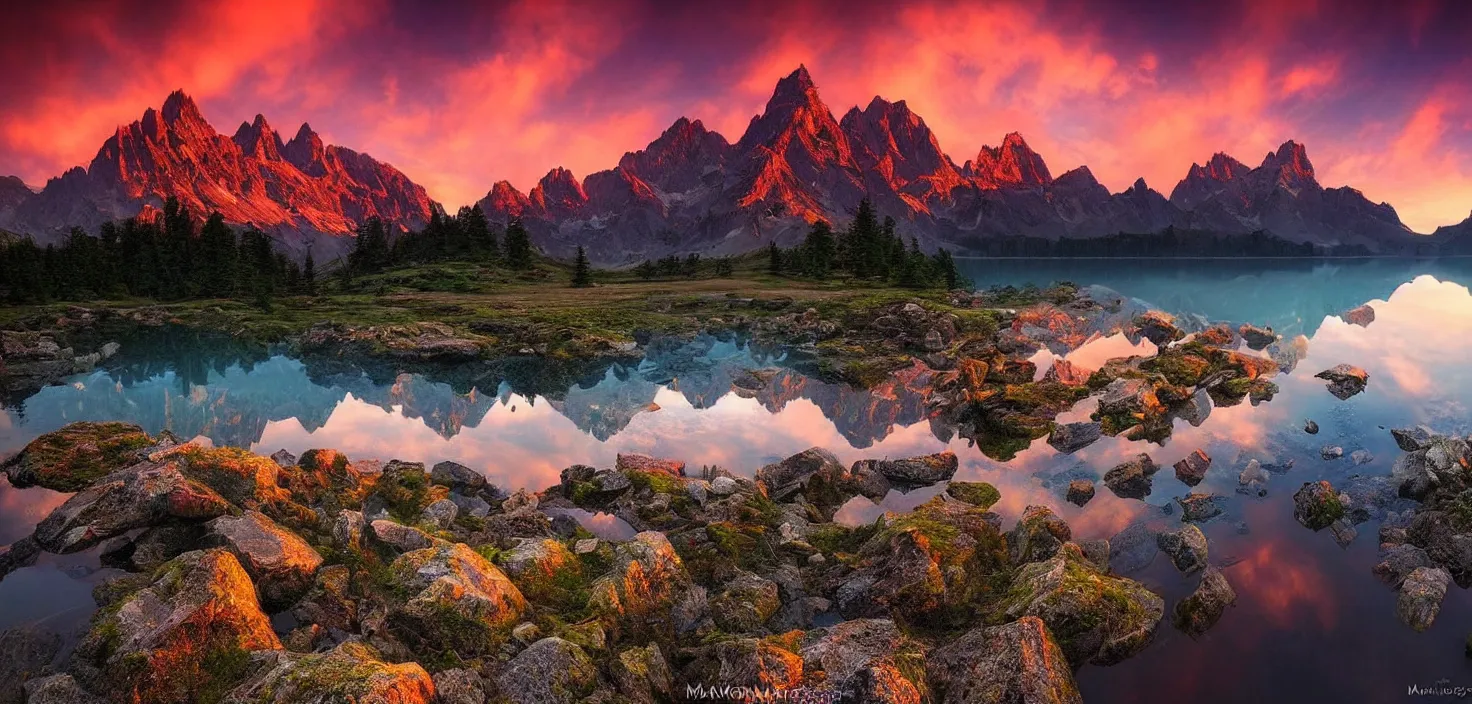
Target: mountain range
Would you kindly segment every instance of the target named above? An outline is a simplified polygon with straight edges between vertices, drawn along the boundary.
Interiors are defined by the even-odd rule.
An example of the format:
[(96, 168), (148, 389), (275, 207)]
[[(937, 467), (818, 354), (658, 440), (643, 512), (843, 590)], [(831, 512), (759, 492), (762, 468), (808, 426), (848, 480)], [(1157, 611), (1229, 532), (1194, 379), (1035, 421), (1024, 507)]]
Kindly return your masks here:
[[(1433, 245), (1472, 229), (1472, 219), (1429, 238), (1415, 237), (1388, 203), (1372, 203), (1354, 188), (1320, 186), (1304, 146), (1289, 140), (1252, 167), (1221, 152), (1191, 167), (1167, 197), (1141, 181), (1113, 194), (1084, 166), (1055, 175), (1018, 132), (957, 165), (942, 148), (935, 134), (905, 102), (876, 98), (835, 118), (804, 67), (777, 81), (772, 97), (735, 143), (697, 121), (681, 117), (643, 150), (626, 153), (613, 168), (578, 178), (564, 167), (553, 168), (526, 194), (504, 181), (495, 183), (479, 203), (494, 222), (520, 217), (542, 250), (566, 258), (581, 244), (595, 263), (617, 266), (671, 254), (740, 254), (768, 244), (794, 245), (818, 218), (844, 224), (864, 196), (927, 249), (942, 246), (964, 253), (994, 238), (1077, 239), (1174, 231), (1235, 235), (1262, 232), (1288, 242), (1395, 254)], [(259, 115), (229, 138), (213, 130), (190, 98), (179, 91), (107, 140), (87, 169), (73, 168), (34, 194), (16, 178), (0, 178), (0, 228), (42, 236), (158, 208), (172, 194), (196, 213), (218, 210), (232, 223), (251, 223), (275, 234), (295, 252), (312, 245), (340, 252), (344, 238), (362, 219), (375, 214), (405, 229), (420, 228), (439, 205), (399, 170), (345, 147), (326, 146), (307, 124), (286, 142)]]

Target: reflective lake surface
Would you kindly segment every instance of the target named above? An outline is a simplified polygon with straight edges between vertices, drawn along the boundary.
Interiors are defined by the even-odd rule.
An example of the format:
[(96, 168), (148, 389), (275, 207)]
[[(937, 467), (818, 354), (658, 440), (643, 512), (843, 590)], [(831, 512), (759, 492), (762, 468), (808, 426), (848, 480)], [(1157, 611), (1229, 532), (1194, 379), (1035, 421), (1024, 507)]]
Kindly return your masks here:
[[(332, 446), (355, 458), (454, 461), (482, 469), (498, 487), (540, 489), (557, 482), (559, 470), (576, 462), (609, 467), (618, 452), (643, 452), (751, 475), (762, 465), (815, 445), (830, 449), (844, 461), (954, 450), (962, 459), (957, 478), (992, 481), (1004, 497), (996, 508), (1009, 525), (1029, 504), (1048, 504), (1071, 524), (1076, 539), (1109, 537), (1137, 520), (1179, 525), (1179, 511), (1164, 511), (1187, 492), (1168, 466), (1200, 447), (1215, 459), (1200, 490), (1225, 496), (1226, 515), (1204, 524), (1212, 562), (1222, 567), (1239, 598), (1211, 631), (1194, 641), (1164, 622), (1146, 651), (1114, 667), (1085, 666), (1077, 675), (1087, 702), (1234, 701), (1400, 701), (1410, 684), (1472, 684), (1472, 665), (1462, 652), (1472, 624), (1472, 598), (1453, 586), (1432, 629), (1418, 635), (1395, 618), (1396, 594), (1370, 574), (1377, 560), (1377, 522), (1360, 523), (1356, 539), (1341, 548), (1329, 531), (1311, 532), (1293, 520), (1291, 494), (1305, 481), (1388, 474), (1399, 452), (1386, 429), (1424, 423), (1443, 433), (1472, 431), (1472, 293), (1472, 264), (1462, 261), (1166, 261), (962, 262), (978, 285), (1071, 282), (1101, 285), (1180, 315), (1271, 325), (1284, 335), (1306, 335), (1308, 351), (1293, 371), (1275, 378), (1282, 391), (1271, 402), (1214, 409), (1198, 427), (1180, 420), (1163, 446), (1108, 437), (1072, 455), (1061, 455), (1040, 439), (1008, 461), (993, 460), (925, 417), (928, 372), (919, 366), (867, 391), (826, 383), (805, 374), (803, 360), (728, 337), (652, 345), (643, 362), (542, 373), (502, 365), (457, 371), (452, 380), (324, 367), (279, 355), (179, 344), (161, 353), (128, 345), (107, 367), (42, 390), (0, 412), (0, 455), (12, 452), (37, 435), (77, 420), (120, 420), (265, 453)], [(42, 617), (85, 619), (92, 584), (102, 578), (93, 556), (49, 557), (0, 581), (0, 628)], [(1140, 451), (1164, 467), (1145, 501), (1120, 499), (1103, 487), (1084, 509), (1062, 500), (1070, 478), (1093, 478)], [(64, 495), (0, 486), (0, 545), (23, 537)], [(1160, 557), (1131, 576), (1166, 597), (1167, 611), (1196, 584)], [(941, 490), (937, 487), (887, 497), (880, 505), (858, 497), (840, 511), (839, 520), (856, 523), (919, 504)], [(1340, 402), (1312, 374), (1341, 362), (1364, 367), (1371, 377), (1366, 392)], [(1102, 337), (1062, 356), (1090, 369), (1111, 357), (1141, 352), (1121, 336)], [(1293, 468), (1270, 476), (1267, 497), (1237, 495), (1238, 472), (1252, 459)], [(1346, 323), (1338, 314), (1364, 302), (1375, 308), (1375, 322), (1363, 327)], [(1327, 444), (1343, 446), (1344, 458), (1325, 462), (1318, 451)], [(1059, 420), (1084, 419), (1094, 403), (1086, 400)], [(1356, 466), (1349, 456), (1365, 449), (1374, 459)], [(1323, 428), (1316, 436), (1301, 431), (1308, 418)]]

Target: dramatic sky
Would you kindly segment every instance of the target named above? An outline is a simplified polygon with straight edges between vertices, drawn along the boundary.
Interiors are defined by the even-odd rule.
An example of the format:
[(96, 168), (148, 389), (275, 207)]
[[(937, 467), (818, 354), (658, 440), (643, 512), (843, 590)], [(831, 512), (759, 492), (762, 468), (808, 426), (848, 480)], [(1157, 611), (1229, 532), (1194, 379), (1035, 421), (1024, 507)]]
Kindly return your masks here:
[(1222, 150), (1252, 165), (1288, 138), (1304, 142), (1325, 186), (1354, 185), (1375, 201), (1389, 201), (1418, 232), (1465, 219), (1472, 202), (1472, 2), (1425, 0), (1367, 3), (1331, 0), (941, 2), (762, 0), (744, 3), (517, 0), (499, 3), (386, 0), (50, 0), (6, 9), (0, 39), (5, 91), (0, 104), (0, 173), (15, 173), (33, 185), (89, 159), (117, 124), (133, 121), (177, 87), (194, 96), (216, 128), (227, 134), (260, 111), (287, 138), (306, 120), (328, 139), (393, 163), (451, 209), (482, 197), (495, 180), (506, 179), (525, 192), (551, 167), (563, 164), (579, 176), (614, 165), (621, 153), (643, 147), (679, 116), (697, 117), (735, 142), (781, 76), (806, 63), (826, 103), (838, 114), (876, 95), (910, 101), (958, 164), (1011, 131), (1021, 131), (1057, 174), (1085, 162), (1114, 191), (1140, 177), (1167, 194), (1191, 164)]

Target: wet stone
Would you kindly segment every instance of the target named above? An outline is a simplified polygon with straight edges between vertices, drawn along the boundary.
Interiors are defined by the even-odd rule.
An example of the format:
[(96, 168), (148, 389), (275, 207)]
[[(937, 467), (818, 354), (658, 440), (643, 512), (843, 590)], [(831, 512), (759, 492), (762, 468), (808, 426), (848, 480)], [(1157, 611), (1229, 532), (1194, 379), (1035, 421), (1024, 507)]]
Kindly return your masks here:
[(1202, 450), (1198, 449), (1174, 465), (1175, 472), (1177, 479), (1188, 486), (1195, 486), (1203, 480), (1212, 462), (1211, 458)]

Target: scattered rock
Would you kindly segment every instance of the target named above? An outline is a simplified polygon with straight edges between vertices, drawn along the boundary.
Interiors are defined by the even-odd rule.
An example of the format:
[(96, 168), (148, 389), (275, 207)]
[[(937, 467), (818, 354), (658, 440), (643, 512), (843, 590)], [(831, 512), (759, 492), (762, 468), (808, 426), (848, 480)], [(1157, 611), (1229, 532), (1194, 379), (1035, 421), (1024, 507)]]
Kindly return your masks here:
[(1046, 560), (1053, 557), (1063, 545), (1072, 539), (1071, 528), (1049, 508), (1045, 506), (1029, 505), (1024, 511), (1012, 531), (1007, 534), (1007, 540), (1013, 564), (1021, 564)]
[(664, 534), (650, 531), (637, 534), (633, 540), (615, 547), (612, 571), (594, 582), (590, 589), (591, 594), (590, 605), (616, 633), (668, 632), (675, 627), (674, 610), (690, 584), (690, 579), (681, 560)]
[(1308, 434), (1317, 434), (1320, 429), (1318, 424), (1312, 420), (1307, 420), (1304, 426), (1304, 431)]
[(710, 613), (717, 626), (726, 632), (741, 633), (757, 631), (773, 616), (782, 605), (777, 584), (754, 574), (742, 571), (734, 578), (726, 583), (719, 594), (710, 599)]
[(1239, 333), (1249, 348), (1253, 350), (1262, 350), (1277, 341), (1278, 337), (1271, 328), (1261, 328), (1248, 324), (1243, 324), (1239, 329)]
[(1147, 454), (1140, 454), (1133, 459), (1116, 466), (1108, 471), (1103, 478), (1104, 483), (1113, 493), (1122, 498), (1142, 499), (1150, 494), (1152, 486), (1152, 478), (1159, 468)]
[(1368, 374), (1361, 368), (1347, 364), (1341, 364), (1319, 373), (1314, 377), (1329, 381), (1328, 390), (1338, 399), (1345, 400), (1363, 391), (1368, 383)]
[(502, 642), (527, 609), (526, 598), (501, 570), (463, 543), (408, 552), (398, 557), (389, 567), (388, 584), (398, 596), (389, 616), (389, 625), (395, 635), (417, 652), (452, 652), (463, 659), (491, 652)]
[(1203, 450), (1198, 449), (1175, 464), (1174, 468), (1177, 479), (1189, 486), (1195, 486), (1203, 480), (1212, 460)]
[(1353, 451), (1350, 455), (1353, 466), (1358, 466), (1371, 463), (1375, 459), (1374, 455), (1367, 450), (1363, 449)]
[(836, 456), (824, 449), (814, 447), (775, 463), (764, 466), (756, 471), (755, 480), (773, 500), (782, 500), (801, 490), (812, 476), (821, 472), (829, 474), (841, 474), (844, 470)]
[(1206, 537), (1196, 525), (1186, 525), (1174, 531), (1160, 533), (1157, 539), (1159, 549), (1170, 557), (1178, 570), (1184, 574), (1190, 574), (1203, 569), (1207, 566), (1208, 543)]
[(1049, 435), (1047, 443), (1061, 453), (1070, 454), (1097, 441), (1102, 435), (1102, 425), (1097, 422), (1077, 422), (1057, 425)]
[(1213, 494), (1192, 492), (1183, 497), (1174, 499), (1182, 508), (1182, 522), (1198, 523), (1207, 521), (1222, 514), (1221, 498)]
[(484, 475), (479, 472), (464, 465), (451, 461), (442, 461), (433, 466), (430, 473), (430, 479), (433, 484), (448, 487), (454, 491), (468, 496), (477, 494), (487, 487), (487, 481)]
[(24, 703), (29, 704), (105, 704), (105, 700), (83, 690), (71, 674), (61, 674), (24, 681)]
[(1323, 460), (1335, 460), (1340, 458), (1344, 455), (1344, 451), (1342, 447), (1330, 445), (1326, 445), (1321, 448), (1320, 453)]
[(1081, 507), (1087, 504), (1095, 495), (1095, 487), (1093, 482), (1086, 480), (1074, 480), (1069, 483), (1066, 497), (1068, 501)]
[(1400, 587), (1397, 602), (1397, 616), (1407, 625), (1417, 632), (1424, 631), (1431, 626), (1440, 610), (1451, 576), (1445, 569), (1425, 566), (1415, 568), (1404, 580)]
[(968, 704), (986, 702), (1029, 704), (1083, 704), (1068, 661), (1043, 620), (1032, 616), (1024, 617), (1005, 625), (973, 629), (951, 643), (932, 652), (926, 660), (926, 670), (934, 701), (943, 704)]
[(434, 537), (416, 528), (408, 526), (389, 520), (374, 520), (369, 525), (369, 531), (374, 540), (383, 545), (390, 547), (396, 552), (405, 553), (447, 544), (446, 541)]
[(871, 470), (897, 484), (908, 486), (927, 486), (950, 479), (958, 469), (958, 457), (952, 452), (945, 452), (907, 459), (893, 460), (862, 460), (854, 464), (852, 471), (856, 475)]
[(528, 704), (570, 704), (581, 701), (592, 693), (597, 683), (598, 671), (591, 658), (576, 644), (556, 637), (548, 637), (534, 643), (511, 660), (495, 678), (501, 694), (511, 701)]
[(653, 458), (644, 454), (616, 454), (615, 469), (620, 472), (662, 473), (672, 477), (684, 477), (686, 464), (682, 461), (677, 460)]
[(1423, 548), (1407, 544), (1393, 545), (1383, 552), (1381, 561), (1372, 568), (1372, 572), (1382, 581), (1393, 588), (1398, 589), (1410, 573), (1421, 567), (1432, 568), (1436, 566)]
[(1207, 566), (1203, 572), (1201, 581), (1196, 590), (1189, 596), (1177, 603), (1173, 611), (1173, 624), (1180, 630), (1193, 638), (1197, 638), (1211, 628), (1222, 616), (1227, 606), (1236, 602), (1236, 594), (1224, 576), (1216, 567)]
[(981, 482), (974, 482), (952, 481), (947, 485), (946, 494), (958, 500), (970, 504), (984, 510), (990, 508), (1000, 500), (1000, 493), (991, 483)]
[(432, 680), (437, 704), (483, 704), (487, 701), (486, 684), (481, 675), (474, 670), (461, 668), (441, 671), (433, 675)]
[(1405, 452), (1414, 452), (1428, 447), (1437, 436), (1432, 429), (1424, 425), (1419, 425), (1412, 428), (1403, 428), (1391, 429), (1390, 432), (1398, 447)]
[(1343, 517), (1344, 509), (1337, 494), (1328, 481), (1306, 482), (1293, 496), (1295, 519), (1304, 526), (1316, 531), (1327, 527), (1335, 521)]
[(638, 704), (651, 704), (674, 700), (674, 679), (667, 662), (657, 643), (641, 647), (633, 647), (620, 652), (612, 664), (613, 678), (619, 692)]
[(318, 654), (272, 653), (260, 660), (256, 674), (233, 691), (225, 700), (231, 704), (334, 704), (344, 702), (399, 704), (448, 704), (449, 699), (436, 699), (435, 681), (418, 663), (389, 664), (370, 646), (354, 641), (341, 644), (329, 652)]
[(1342, 314), (1343, 319), (1348, 323), (1364, 327), (1366, 327), (1375, 320), (1375, 310), (1367, 304), (1364, 304), (1349, 310)]

